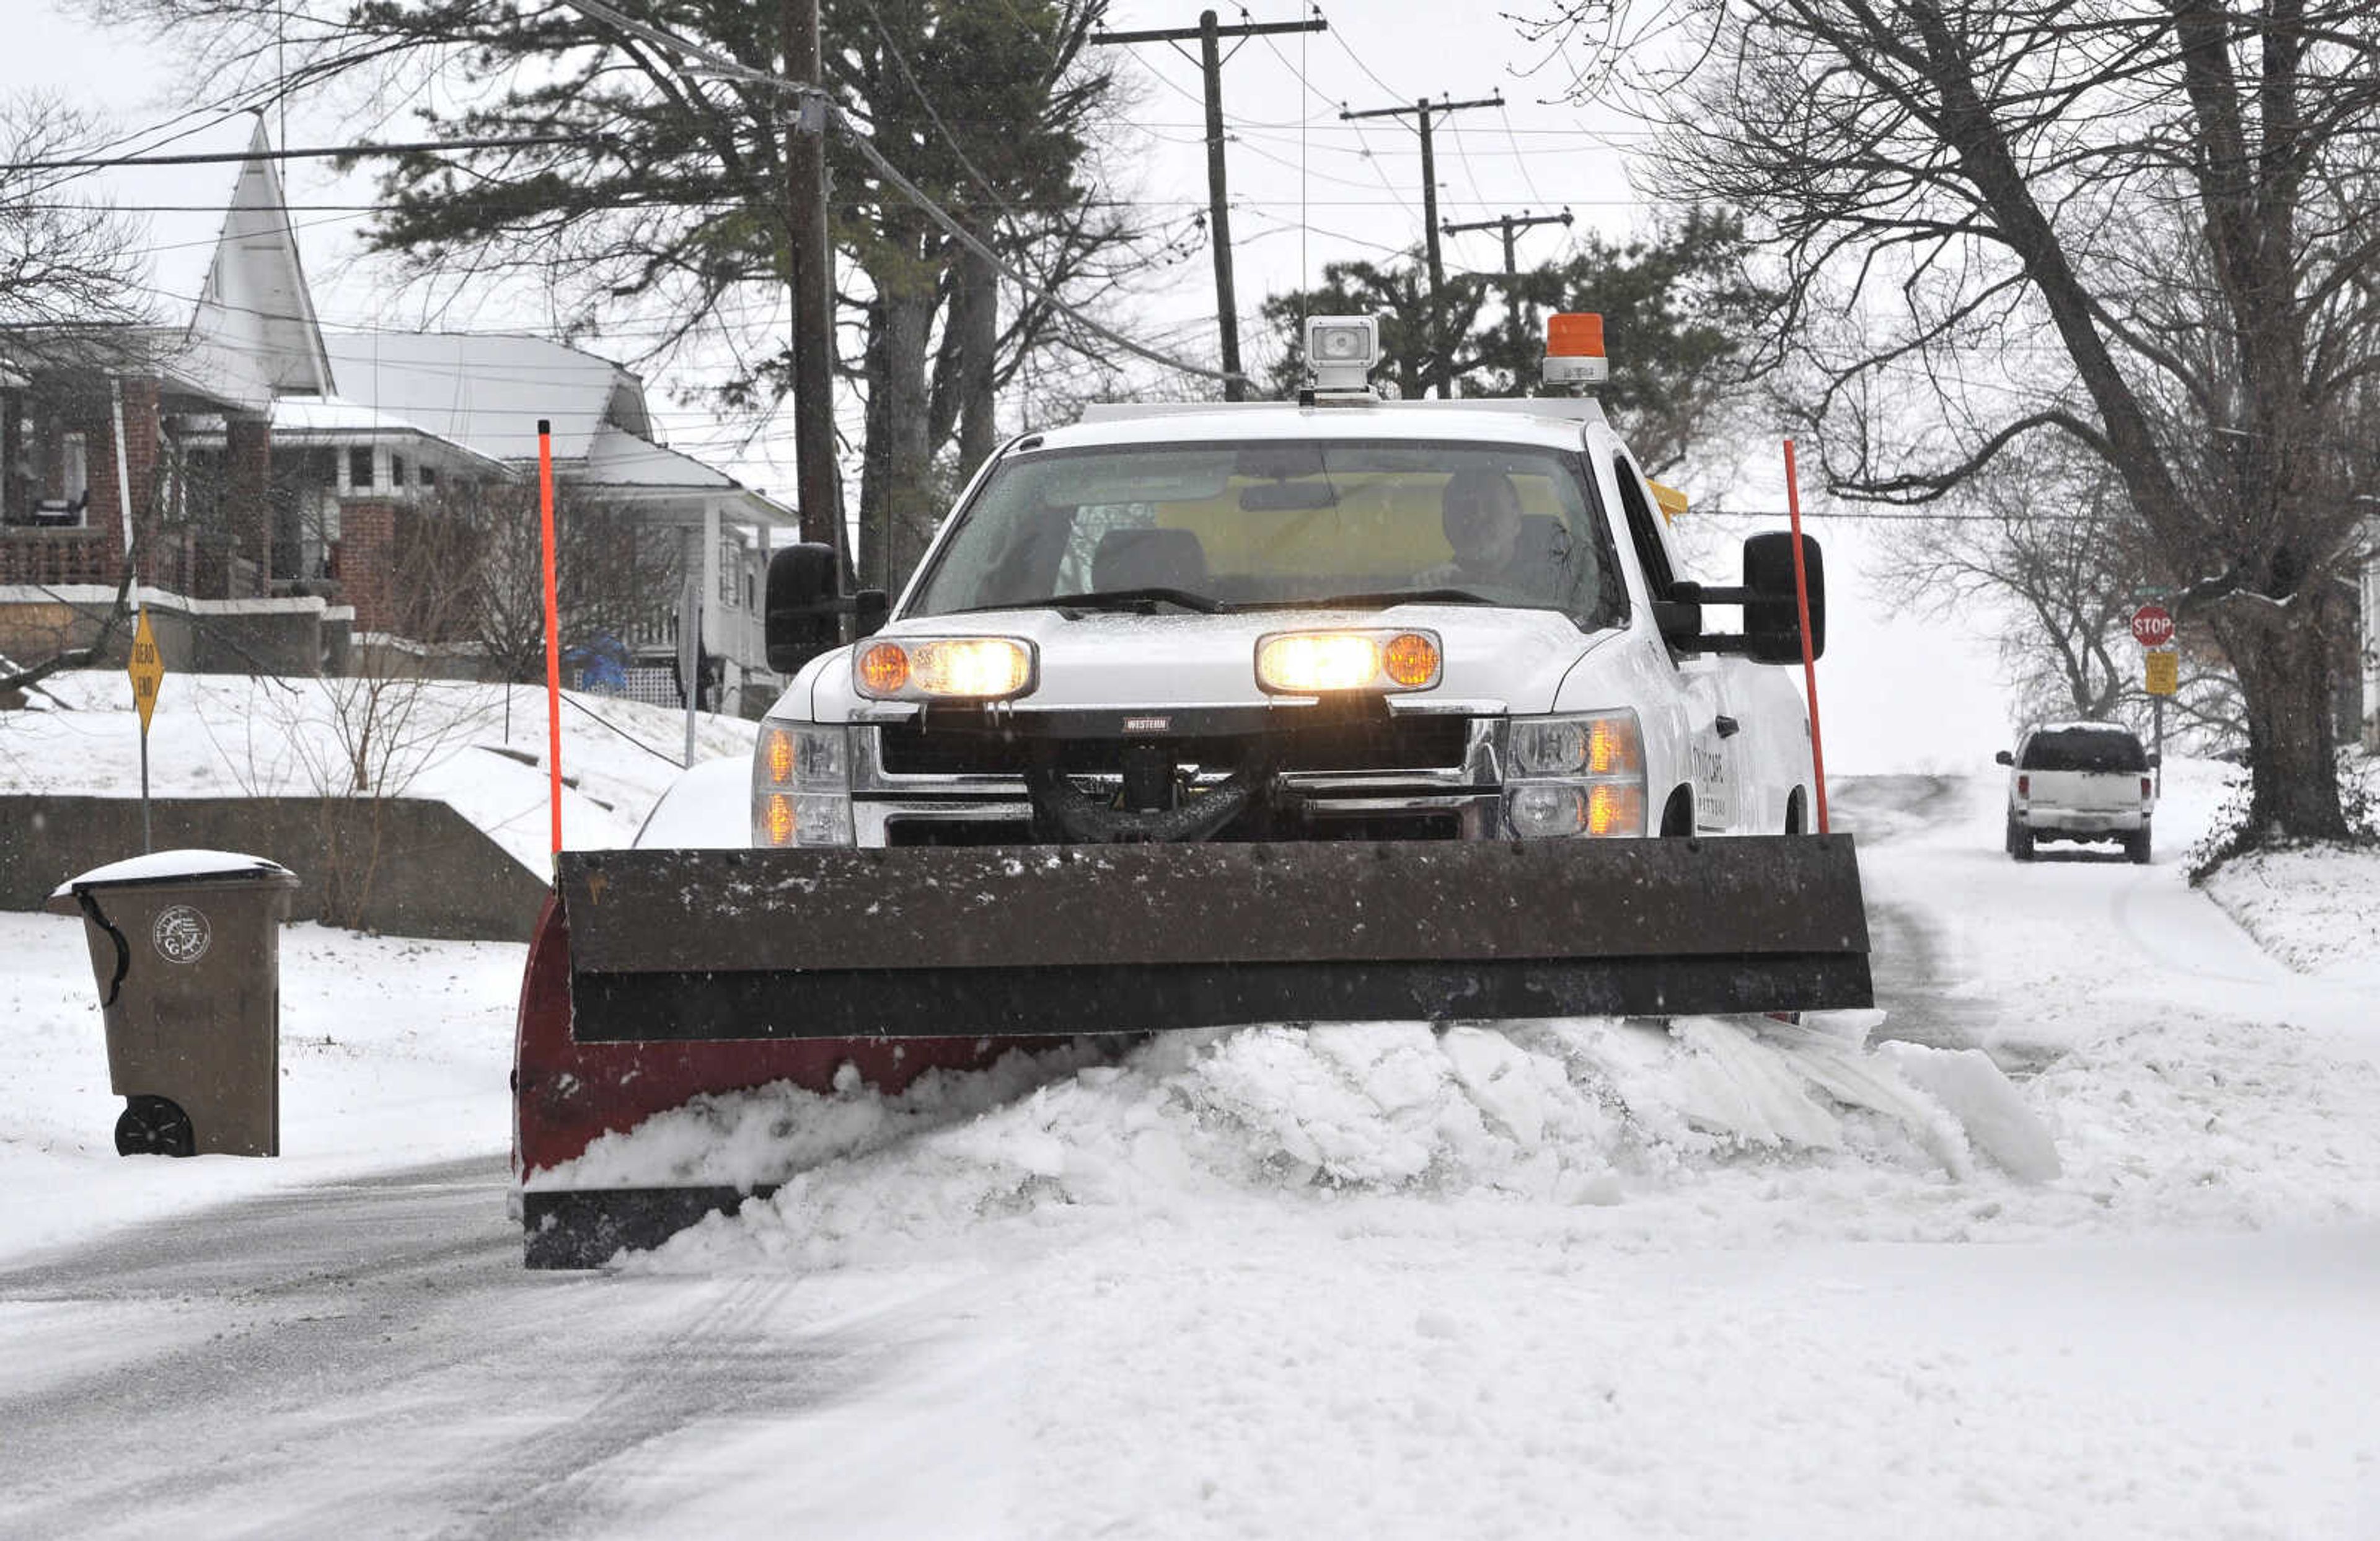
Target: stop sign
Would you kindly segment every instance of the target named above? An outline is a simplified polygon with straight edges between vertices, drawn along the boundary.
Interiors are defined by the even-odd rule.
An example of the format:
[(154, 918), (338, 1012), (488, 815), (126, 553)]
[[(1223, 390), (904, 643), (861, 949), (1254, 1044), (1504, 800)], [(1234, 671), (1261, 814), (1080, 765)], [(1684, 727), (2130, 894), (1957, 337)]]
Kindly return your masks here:
[(2175, 624), (2171, 615), (2163, 606), (2149, 602), (2136, 610), (2131, 620), (2131, 631), (2137, 641), (2145, 648), (2160, 648), (2171, 644), (2175, 634)]

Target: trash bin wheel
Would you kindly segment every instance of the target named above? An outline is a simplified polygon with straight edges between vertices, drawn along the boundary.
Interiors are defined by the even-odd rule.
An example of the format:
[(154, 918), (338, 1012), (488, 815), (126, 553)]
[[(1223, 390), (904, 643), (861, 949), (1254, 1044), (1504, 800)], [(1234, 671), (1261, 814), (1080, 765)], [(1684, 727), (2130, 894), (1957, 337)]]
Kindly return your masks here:
[(187, 1112), (170, 1098), (148, 1095), (128, 1097), (126, 1109), (117, 1121), (115, 1135), (116, 1148), (121, 1156), (148, 1155), (187, 1157), (195, 1154), (195, 1135)]

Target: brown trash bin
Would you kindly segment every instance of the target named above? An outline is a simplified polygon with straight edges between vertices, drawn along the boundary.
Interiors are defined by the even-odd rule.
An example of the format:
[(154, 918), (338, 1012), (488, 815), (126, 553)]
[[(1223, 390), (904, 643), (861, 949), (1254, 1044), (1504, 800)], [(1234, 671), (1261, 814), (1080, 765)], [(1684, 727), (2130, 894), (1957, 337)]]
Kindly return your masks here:
[(299, 880), (287, 869), (264, 858), (223, 851), (176, 850), (136, 857), (87, 872), (59, 886), (44, 906), (53, 913), (82, 916), (103, 1006), (112, 1086), (128, 1104), (115, 1131), (119, 1154), (279, 1155), (278, 940)]

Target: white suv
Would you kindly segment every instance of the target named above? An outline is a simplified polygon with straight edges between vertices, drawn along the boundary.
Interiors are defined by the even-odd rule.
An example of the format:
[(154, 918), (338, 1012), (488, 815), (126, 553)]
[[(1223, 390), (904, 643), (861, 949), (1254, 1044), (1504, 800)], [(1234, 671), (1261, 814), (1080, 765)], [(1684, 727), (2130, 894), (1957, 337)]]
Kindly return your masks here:
[(1999, 751), (1996, 763), (2010, 768), (2005, 849), (2017, 861), (2032, 861), (2036, 841), (2119, 841), (2134, 863), (2150, 862), (2157, 755), (2144, 751), (2136, 734), (2119, 723), (2086, 722), (2038, 725), (2024, 733), (2015, 752)]

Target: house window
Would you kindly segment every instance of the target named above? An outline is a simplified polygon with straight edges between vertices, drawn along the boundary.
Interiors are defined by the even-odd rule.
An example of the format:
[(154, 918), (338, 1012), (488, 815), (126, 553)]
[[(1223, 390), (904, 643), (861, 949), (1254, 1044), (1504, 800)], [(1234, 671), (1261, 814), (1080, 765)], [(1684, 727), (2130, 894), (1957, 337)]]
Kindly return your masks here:
[(743, 586), (741, 573), (741, 547), (736, 541), (722, 540), (719, 556), (720, 597), (722, 603), (730, 608), (737, 607)]
[(425, 489), (434, 489), (438, 483), (438, 474), (436, 468), (428, 465), (423, 465), (419, 467), (418, 475), (419, 484)]
[(83, 432), (74, 431), (62, 435), (60, 494), (70, 507), (79, 510), (88, 503), (89, 490), (87, 437)]
[(393, 488), (401, 489), (407, 485), (406, 463), (403, 457), (392, 453), (390, 458), (391, 484)]
[(370, 446), (352, 448), (348, 451), (348, 478), (351, 489), (358, 491), (370, 491), (374, 486), (373, 451)]

